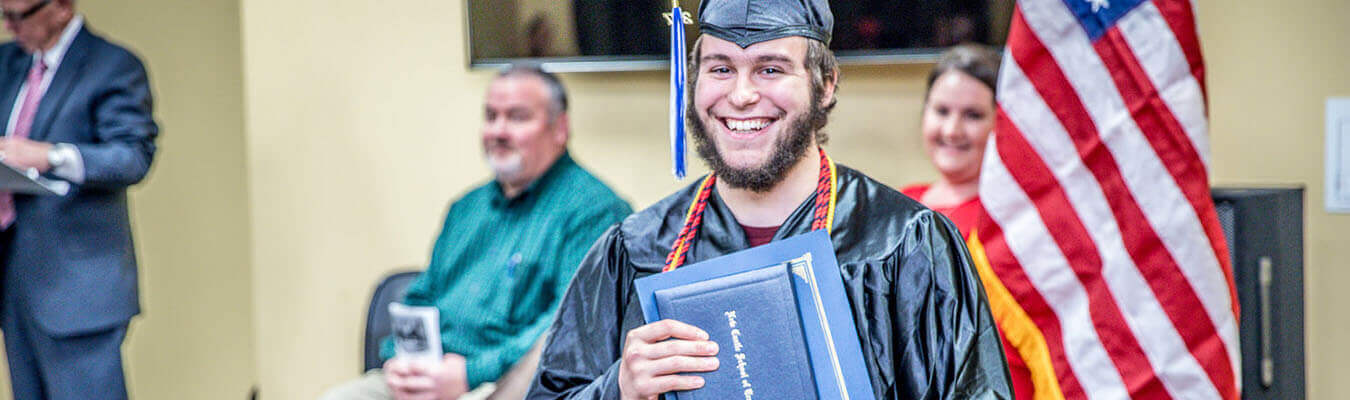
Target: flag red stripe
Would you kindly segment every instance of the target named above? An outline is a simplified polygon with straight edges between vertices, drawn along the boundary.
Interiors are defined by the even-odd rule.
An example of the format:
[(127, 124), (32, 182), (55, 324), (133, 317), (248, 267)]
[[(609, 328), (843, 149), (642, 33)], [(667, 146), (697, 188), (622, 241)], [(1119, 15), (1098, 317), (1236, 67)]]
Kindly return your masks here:
[[(1213, 232), (1217, 224), (1204, 224), (1204, 220), (1218, 221), (1207, 186), (1207, 177), (1199, 157), (1180, 124), (1157, 93), (1150, 80), (1118, 30), (1112, 29), (1093, 46), (1109, 71), (1139, 128), (1161, 160), (1207, 229), (1210, 244), (1218, 258), (1226, 256), (1226, 245), (1221, 232)], [(1147, 235), (1145, 246), (1160, 246), (1155, 248), (1129, 246), (1137, 263), (1150, 268), (1140, 268), (1189, 348), (1224, 398), (1235, 400), (1238, 396), (1228, 352), (1216, 330), (1216, 325), (1205, 311), (1196, 293), (1177, 264), (1147, 224), (1130, 224), (1121, 230), (1147, 230), (1147, 232), (1127, 233), (1127, 237), (1137, 234)], [(1146, 221), (1141, 210), (1138, 215), (1117, 215), (1120, 221)], [(1129, 196), (1133, 212), (1138, 209), (1126, 187), (1119, 196)], [(1233, 279), (1225, 263), (1220, 262), (1226, 278)], [(1230, 299), (1236, 305), (1236, 296), (1230, 285)], [(1107, 195), (1108, 200), (1119, 200), (1117, 196)], [(1206, 210), (1212, 218), (1204, 218)], [(1180, 296), (1164, 296), (1173, 292)]]
[[(1226, 349), (1196, 292), (1151, 226), (1120, 173), (1117, 162), (1102, 140), (1095, 125), (1077, 93), (1061, 89), (1073, 87), (1059, 68), (1025, 68), (1026, 75), (1050, 109), (1063, 124), (1078, 151), (1084, 165), (1096, 179), (1116, 221), (1137, 221), (1141, 223), (1118, 223), (1125, 247), (1186, 346), (1225, 398), (1230, 396), (1221, 388), (1232, 387), (1232, 377)], [(1095, 46), (1116, 82), (1131, 80), (1130, 72), (1143, 73), (1142, 69), (1134, 71), (1108, 67), (1120, 65), (1120, 52), (1110, 48), (1114, 42), (1129, 51), (1117, 29), (1111, 29)], [(1047, 58), (1051, 55), (1033, 34), (1015, 43), (1010, 40), (1009, 50), (1020, 65), (1027, 65), (1027, 61)], [(1161, 104), (1156, 95), (1146, 97), (1141, 92), (1125, 97), (1127, 107), (1140, 119), (1158, 122), (1157, 111), (1167, 112), (1167, 107), (1148, 109), (1141, 105), (1150, 103)], [(1142, 130), (1164, 139), (1189, 142), (1184, 134), (1167, 137), (1161, 126), (1140, 126)], [(1222, 357), (1217, 360), (1212, 353), (1215, 342)], [(1179, 152), (1159, 154), (1165, 159)], [(1170, 160), (1169, 165), (1184, 160)]]
[(990, 240), (983, 242), (991, 268), (1001, 281), (1040, 330), (1045, 338), (1055, 373), (1062, 393), (1065, 399), (1087, 399), (1086, 394), (1074, 374), (1065, 354), (1062, 329), (1057, 316), (1017, 262), (1005, 241), (1000, 227), (990, 219), (986, 219), (979, 229), (981, 236), (987, 236)]
[(1207, 89), (1202, 55), (1192, 6), (1189, 0), (1153, 0), (1153, 5), (1158, 8), (1161, 14), (1173, 33), (1185, 56), (1190, 71), (1200, 86), (1202, 94), (1207, 98)]
[(1156, 377), (1150, 363), (1137, 340), (1132, 334), (1122, 313), (1101, 273), (1102, 261), (1095, 243), (1084, 239), (1090, 237), (1086, 228), (1078, 218), (1070, 201), (1054, 175), (1038, 156), (1036, 152), (1007, 117), (1001, 106), (998, 113), (998, 152), (1013, 178), (1025, 191), (1041, 215), (1046, 227), (1062, 252), (1085, 290), (1091, 319), (1103, 346), (1116, 368), (1130, 394), (1146, 398), (1167, 399), (1171, 397)]
[[(1113, 29), (1093, 46), (1108, 70), (1140, 129), (1190, 204), (1204, 229), (1212, 250), (1228, 283), (1233, 281), (1230, 257), (1208, 186), (1208, 175), (1200, 156), (1181, 124), (1161, 97), (1137, 58), (1130, 50), (1127, 43), (1118, 30)], [(1238, 299), (1233, 285), (1229, 285), (1230, 306), (1235, 317), (1239, 311)]]

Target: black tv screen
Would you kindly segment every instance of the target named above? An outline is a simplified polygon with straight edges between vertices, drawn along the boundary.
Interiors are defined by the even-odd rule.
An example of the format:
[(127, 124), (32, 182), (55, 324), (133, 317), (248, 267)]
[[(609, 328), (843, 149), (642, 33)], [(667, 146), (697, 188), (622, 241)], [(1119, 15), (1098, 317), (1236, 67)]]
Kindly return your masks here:
[[(660, 69), (668, 66), (670, 0), (466, 0), (470, 64), (474, 67), (497, 67), (517, 61), (541, 62), (546, 69), (562, 72)], [(831, 46), (844, 64), (919, 62), (932, 61), (944, 47), (964, 42), (974, 42), (995, 45), (1003, 45), (1014, 0), (830, 0), (835, 23)], [(680, 0), (681, 8), (697, 21), (698, 0)], [(697, 23), (686, 26), (688, 45), (698, 34)]]

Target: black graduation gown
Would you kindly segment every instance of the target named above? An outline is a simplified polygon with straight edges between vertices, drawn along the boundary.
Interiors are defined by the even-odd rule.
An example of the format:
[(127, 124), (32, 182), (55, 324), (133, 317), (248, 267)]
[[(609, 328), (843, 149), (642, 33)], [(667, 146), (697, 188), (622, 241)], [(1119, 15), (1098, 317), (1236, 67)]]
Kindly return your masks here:
[[(957, 229), (943, 216), (853, 169), (837, 166), (838, 191), (832, 238), (873, 388), (878, 399), (1012, 398), (1011, 386), (1002, 347), (979, 280)], [(561, 304), (528, 399), (619, 399), (618, 366), (626, 331), (644, 324), (633, 280), (660, 271), (698, 187), (697, 182), (612, 227), (593, 246), (581, 264)], [(729, 209), (714, 191), (704, 212), (704, 221), (687, 256), (687, 265), (748, 248), (746, 236)], [(775, 233), (774, 240), (809, 232), (814, 196), (805, 200)]]

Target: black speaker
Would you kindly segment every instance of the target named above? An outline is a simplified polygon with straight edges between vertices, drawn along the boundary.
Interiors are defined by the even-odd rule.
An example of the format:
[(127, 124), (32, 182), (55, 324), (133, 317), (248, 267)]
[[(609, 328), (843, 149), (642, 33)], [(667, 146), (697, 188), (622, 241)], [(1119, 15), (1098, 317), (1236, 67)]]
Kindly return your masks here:
[(1303, 253), (1303, 188), (1214, 188), (1212, 194), (1230, 253), (1240, 308), (1240, 332), (1242, 399), (1305, 399)]

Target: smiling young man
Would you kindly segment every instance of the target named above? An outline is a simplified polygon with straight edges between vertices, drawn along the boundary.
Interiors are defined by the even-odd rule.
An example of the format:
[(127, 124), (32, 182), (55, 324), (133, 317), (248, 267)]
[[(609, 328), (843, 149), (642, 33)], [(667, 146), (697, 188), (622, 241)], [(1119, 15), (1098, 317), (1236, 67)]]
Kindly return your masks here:
[[(712, 0), (700, 4), (701, 37), (696, 41), (689, 68), (692, 103), (687, 117), (699, 154), (714, 173), (612, 227), (585, 257), (559, 311), (529, 399), (653, 399), (663, 393), (702, 387), (702, 379), (689, 373), (717, 369), (717, 346), (699, 329), (672, 319), (645, 325), (633, 285), (634, 279), (660, 272), (667, 263), (691, 264), (818, 228), (830, 231), (875, 395), (884, 399), (975, 398), (1011, 398), (1000, 341), (959, 233), (946, 219), (857, 171), (834, 163), (821, 147), (828, 139), (823, 131), (835, 100), (839, 72), (828, 45), (832, 20), (826, 0)], [(687, 246), (673, 246), (678, 236)]]

